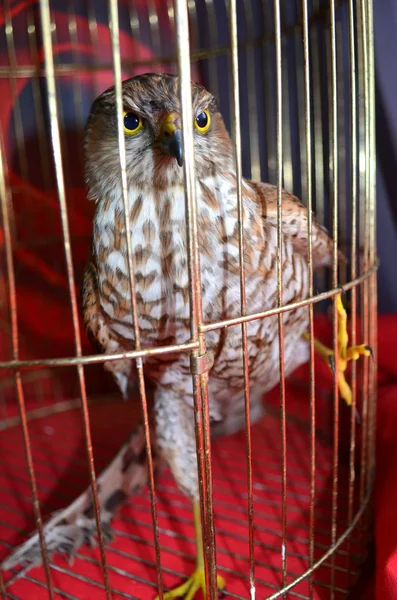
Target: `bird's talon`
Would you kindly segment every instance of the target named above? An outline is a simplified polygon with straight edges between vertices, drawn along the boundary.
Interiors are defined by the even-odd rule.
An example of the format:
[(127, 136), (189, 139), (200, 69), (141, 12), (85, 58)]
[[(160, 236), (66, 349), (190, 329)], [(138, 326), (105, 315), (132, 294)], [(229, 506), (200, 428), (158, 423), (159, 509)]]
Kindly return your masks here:
[[(352, 393), (344, 374), (350, 360), (357, 360), (362, 356), (371, 356), (374, 360), (374, 354), (371, 347), (363, 344), (361, 345), (348, 347), (347, 318), (347, 314), (341, 298), (341, 294), (337, 294), (335, 298), (338, 322), (338, 342), (337, 347), (338, 367), (336, 373), (336, 367), (335, 352), (327, 347), (314, 338), (314, 346), (317, 352), (322, 355), (327, 362), (334, 376), (337, 376), (340, 396), (345, 400), (349, 407), (352, 403)], [(303, 335), (306, 340), (311, 339), (307, 333)], [(360, 419), (356, 414), (357, 422), (360, 423)], [(343, 286), (337, 286), (344, 292)]]
[[(191, 577), (189, 577), (187, 581), (179, 586), (163, 594), (163, 600), (174, 600), (177, 598), (184, 598), (184, 600), (193, 600), (197, 592), (201, 589), (205, 599), (206, 595), (205, 572), (203, 568), (197, 568), (193, 573)], [(219, 594), (223, 594), (225, 587), (225, 582), (224, 578), (217, 574), (217, 585)], [(221, 598), (224, 597), (220, 595), (217, 597)], [(158, 595), (155, 600), (159, 600)]]
[(338, 287), (338, 289), (342, 290), (341, 291), (341, 293), (345, 294), (346, 292), (342, 284), (339, 284)]
[(357, 407), (355, 413), (355, 418), (358, 425), (361, 425), (361, 418), (359, 413), (357, 409)]

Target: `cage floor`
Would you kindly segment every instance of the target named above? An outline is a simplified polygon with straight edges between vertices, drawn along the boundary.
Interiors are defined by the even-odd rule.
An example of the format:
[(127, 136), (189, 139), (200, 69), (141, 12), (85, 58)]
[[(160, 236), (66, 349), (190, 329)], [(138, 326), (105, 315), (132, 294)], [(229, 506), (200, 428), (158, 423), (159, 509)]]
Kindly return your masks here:
[[(213, 480), (218, 569), (227, 581), (226, 598), (250, 598), (245, 441), (245, 432), (213, 441)], [(279, 590), (282, 584), (281, 483), (280, 421), (270, 412), (261, 422), (252, 427), (255, 528), (255, 569), (257, 598), (267, 597)], [(89, 481), (80, 409), (74, 408), (61, 413), (44, 416), (29, 423), (36, 474), (43, 516), (65, 506), (85, 489)], [(113, 522), (114, 539), (107, 547), (106, 555), (114, 600), (129, 599), (150, 600), (156, 596), (156, 572), (149, 497), (144, 493), (131, 499)], [(286, 542), (287, 584), (309, 567), (309, 432), (296, 418), (287, 423), (287, 537)], [(34, 529), (29, 482), (20, 427), (11, 427), (0, 434), (1, 467), (0, 472), (0, 560)], [(158, 480), (157, 501), (164, 588), (175, 586), (192, 571), (194, 564), (194, 530), (189, 502), (177, 489), (169, 471), (163, 471)], [(71, 566), (63, 556), (55, 555), (51, 561), (51, 573), (56, 598), (78, 599), (105, 598), (98, 548), (82, 547)], [(139, 410), (138, 403), (103, 401), (90, 407), (91, 424), (97, 473), (107, 464), (129, 432), (132, 412)], [(332, 448), (323, 436), (316, 438), (317, 465), (316, 469), (314, 557), (319, 559), (330, 546), (332, 519)], [(329, 598), (332, 585), (335, 599), (344, 598), (354, 575), (347, 573), (348, 557), (357, 552), (357, 544), (345, 544), (336, 553), (333, 572), (330, 558), (313, 575), (313, 598)], [(5, 573), (8, 599), (33, 600), (47, 597), (44, 572), (40, 566), (15, 581), (15, 573)], [(338, 533), (346, 529), (347, 468), (339, 466)], [(296, 400), (295, 413), (307, 412), (308, 406), (300, 403), (300, 385), (287, 388), (290, 407)], [(309, 598), (309, 581), (303, 581), (288, 594), (292, 598)], [(329, 422), (329, 416), (322, 410), (322, 418)]]

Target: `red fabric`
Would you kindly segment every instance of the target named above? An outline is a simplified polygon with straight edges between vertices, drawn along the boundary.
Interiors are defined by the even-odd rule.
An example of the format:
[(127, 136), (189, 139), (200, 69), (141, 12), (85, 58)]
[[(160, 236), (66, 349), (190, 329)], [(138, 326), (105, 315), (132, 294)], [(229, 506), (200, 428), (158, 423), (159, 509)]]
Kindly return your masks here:
[(397, 364), (396, 351), (397, 329), (397, 317), (381, 317), (380, 322), (381, 327), (379, 333), (379, 384), (377, 434), (377, 472), (375, 492), (375, 532), (377, 568), (376, 573), (376, 599), (395, 600), (397, 596)]

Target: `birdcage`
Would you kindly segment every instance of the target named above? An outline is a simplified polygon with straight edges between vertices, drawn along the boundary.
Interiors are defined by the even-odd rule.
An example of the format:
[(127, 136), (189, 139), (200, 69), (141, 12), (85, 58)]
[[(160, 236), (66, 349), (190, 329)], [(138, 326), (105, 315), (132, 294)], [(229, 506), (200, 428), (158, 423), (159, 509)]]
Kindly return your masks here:
[[(0, 335), (1, 444), (0, 529), (1, 560), (37, 529), (40, 538), (43, 566), (27, 571), (22, 565), (0, 574), (2, 598), (152, 598), (184, 580), (191, 570), (194, 551), (192, 515), (187, 500), (165, 470), (154, 484), (153, 457), (149, 454), (149, 490), (131, 498), (111, 523), (115, 538), (109, 545), (100, 521), (97, 477), (139, 420), (143, 421), (147, 452), (150, 448), (150, 387), (141, 369), (147, 355), (172, 351), (191, 354), (194, 408), (208, 599), (217, 598), (216, 572), (226, 577), (225, 598), (345, 598), (359, 581), (371, 538), (370, 499), (374, 476), (376, 362), (365, 357), (352, 365), (347, 377), (352, 390), (351, 408), (340, 402), (337, 377), (315, 354), (313, 335), (338, 347), (336, 300), (343, 290), (352, 344), (368, 343), (376, 359), (376, 272), (374, 114), (374, 70), (371, 3), (364, 0), (202, 0), (4, 1), (2, 9), (0, 84), (2, 92), (1, 120)], [(124, 356), (137, 364), (136, 390), (125, 403), (102, 367), (105, 357), (90, 346), (80, 326), (78, 290), (91, 239), (93, 207), (86, 197), (83, 175), (83, 129), (93, 99), (108, 87), (115, 84), (121, 116), (121, 80), (145, 72), (179, 73), (185, 155), (185, 182), (190, 274), (190, 339), (178, 346), (147, 349), (139, 344)], [(246, 313), (244, 263), (241, 259), (241, 304), (238, 318), (209, 323), (201, 313), (200, 252), (192, 156), (191, 79), (202, 82), (216, 97), (234, 143), (237, 175), (277, 185), (278, 244), (283, 237), (281, 187), (297, 195), (333, 235), (333, 267), (314, 277), (309, 243), (309, 292), (305, 300), (285, 305), (278, 259), (278, 292), (273, 308), (254, 314)], [(258, 423), (250, 424), (248, 381), (245, 390), (246, 430), (211, 441), (207, 389), (211, 371), (205, 344), (209, 331), (237, 326), (241, 331), (241, 361), (248, 361), (247, 323), (276, 316), (278, 320), (280, 385), (265, 397), (265, 415)], [(72, 562), (46, 548), (43, 524), (51, 513), (72, 502), (89, 484), (98, 528), (98, 547), (81, 546)], [(286, 380), (283, 371), (283, 326), (285, 316), (304, 305), (308, 310), (310, 361)], [(121, 173), (125, 172), (125, 149), (120, 139)], [(343, 251), (347, 261), (338, 269), (338, 250)], [(240, 259), (244, 256), (244, 238), (239, 239)], [(241, 192), (237, 198), (241, 224), (242, 214)]]

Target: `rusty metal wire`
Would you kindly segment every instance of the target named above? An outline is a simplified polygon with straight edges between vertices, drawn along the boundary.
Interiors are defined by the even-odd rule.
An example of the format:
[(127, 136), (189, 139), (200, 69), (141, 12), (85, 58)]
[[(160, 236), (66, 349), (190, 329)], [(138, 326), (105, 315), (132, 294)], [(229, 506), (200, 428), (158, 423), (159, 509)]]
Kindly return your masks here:
[[(351, 170), (353, 174), (351, 181), (351, 196), (352, 216), (351, 239), (351, 276), (353, 280), (356, 276), (357, 272), (357, 151), (357, 116), (356, 87), (356, 49), (353, 1), (349, 0), (348, 7), (349, 33), (350, 68), (350, 92), (351, 104), (350, 108), (351, 130)], [(357, 387), (357, 366), (355, 362), (352, 365), (350, 385), (352, 392), (352, 399), (350, 433), (349, 467), (350, 471), (349, 480), (348, 519), (349, 525), (353, 519), (354, 502), (354, 495), (356, 475), (355, 471), (356, 433)], [(355, 286), (351, 290), (351, 344), (356, 346), (357, 334), (357, 291)], [(350, 539), (347, 548), (348, 554), (350, 549)]]
[[(330, 0), (330, 49), (331, 59), (330, 63), (331, 99), (331, 167), (332, 221), (333, 254), (332, 261), (332, 285), (335, 289), (338, 285), (338, 237), (339, 233), (338, 224), (339, 215), (338, 198), (338, 155), (339, 151), (338, 144), (338, 90), (337, 67), (336, 26), (335, 0)], [(331, 545), (333, 548), (336, 542), (337, 526), (339, 463), (339, 391), (337, 375), (338, 369), (338, 314), (335, 295), (333, 299), (333, 334), (334, 366), (334, 427), (333, 450), (333, 474), (332, 507)], [(331, 557), (331, 599), (334, 599), (334, 590), (335, 572), (334, 568), (335, 560), (334, 552)]]
[[(277, 170), (277, 262), (276, 266), (277, 282), (277, 306), (281, 307), (283, 303), (283, 224), (282, 201), (283, 173), (283, 88), (283, 78), (281, 44), (280, 0), (274, 0), (274, 17), (276, 60), (276, 148)], [(282, 571), (282, 586), (284, 589), (287, 581), (287, 560), (286, 543), (287, 521), (287, 504), (286, 485), (287, 481), (286, 434), (286, 408), (285, 385), (284, 356), (284, 326), (282, 313), (278, 313), (279, 364), (280, 380), (280, 426), (282, 461), (282, 509), (281, 526), (282, 532), (281, 549)]]
[[(309, 297), (313, 295), (313, 263), (312, 230), (313, 189), (312, 172), (312, 149), (311, 142), (312, 138), (311, 119), (310, 86), (311, 64), (310, 65), (308, 11), (307, 3), (302, 0), (303, 26), (304, 84), (304, 100), (306, 156), (306, 187), (308, 214), (308, 237), (309, 241), (308, 248), (308, 293)], [(313, 569), (314, 555), (314, 508), (316, 488), (316, 474), (315, 470), (316, 464), (315, 441), (316, 416), (315, 411), (315, 380), (314, 357), (314, 325), (313, 304), (308, 304), (309, 320), (310, 401), (310, 494), (309, 517), (310, 538), (309, 557), (310, 568)], [(309, 577), (309, 597), (313, 598), (313, 578), (311, 573)]]
[[(111, 31), (112, 50), (118, 130), (118, 139), (120, 162), (122, 198), (124, 211), (125, 232), (131, 231), (130, 220), (130, 207), (128, 195), (125, 140), (123, 128), (123, 108), (120, 51), (118, 7), (116, 0), (109, 0), (109, 11), (110, 17), (109, 24)], [(154, 485), (154, 476), (148, 413), (144, 375), (142, 357), (137, 357), (136, 365), (144, 431), (149, 474), (149, 487), (152, 513), (153, 531), (155, 543), (159, 599), (163, 600), (163, 587), (159, 543), (159, 537), (157, 517), (156, 500)], [(139, 325), (139, 318), (135, 286), (135, 273), (133, 261), (132, 241), (130, 235), (126, 235), (128, 269), (135, 347), (138, 353), (141, 348), (141, 343)]]
[[(235, 159), (237, 186), (238, 220), (239, 230), (240, 290), (240, 301), (241, 317), (247, 314), (246, 298), (245, 264), (244, 253), (245, 247), (243, 214), (242, 185), (241, 135), (240, 128), (239, 72), (238, 57), (237, 10), (236, 1), (231, 0), (229, 7), (229, 21), (231, 44), (232, 74), (233, 104), (234, 109), (233, 122), (233, 129), (235, 148)], [(253, 494), (252, 456), (251, 425), (250, 392), (249, 383), (249, 352), (247, 334), (247, 324), (242, 322), (241, 327), (244, 374), (244, 390), (246, 437), (248, 516), (249, 540), (250, 572), (250, 589), (251, 597), (255, 597), (255, 562), (254, 539), (254, 517)]]
[[(198, 341), (198, 350), (193, 350), (191, 355), (192, 367), (196, 364), (198, 359), (206, 354), (205, 338), (200, 329), (202, 322), (202, 294), (197, 224), (196, 184), (194, 166), (193, 121), (192, 106), (188, 12), (185, 0), (175, 0), (175, 13), (177, 40), (178, 68), (180, 83), (182, 134), (184, 154), (184, 168), (189, 278), (190, 328), (192, 341)], [(192, 369), (193, 391), (198, 472), (203, 545), (205, 564), (206, 587), (210, 600), (216, 600), (218, 594), (217, 585), (215, 531), (213, 512), (211, 454), (210, 427), (208, 399), (208, 373), (198, 374), (196, 369)]]
[[(16, 294), (14, 260), (13, 259), (11, 233), (9, 224), (8, 209), (10, 201), (9, 189), (7, 183), (7, 174), (6, 165), (4, 157), (4, 149), (2, 134), (0, 137), (0, 194), (2, 218), (4, 225), (4, 235), (8, 281), (12, 344), (12, 353), (14, 359), (18, 359), (19, 351), (19, 339)], [(26, 408), (21, 376), (18, 370), (15, 373), (15, 385), (19, 409), (25, 454), (28, 467), (34, 513), (36, 526), (39, 532), (40, 546), (42, 555), (48, 594), (50, 600), (53, 600), (54, 594), (49, 567), (49, 562), (43, 534), (43, 526), (40, 506), (38, 498), (36, 479), (34, 468), (30, 438), (27, 422)], [(3, 588), (3, 581), (1, 585)]]
[[(21, 175), (30, 180), (23, 118), (17, 92), (18, 79), (32, 78), (34, 118), (37, 125), (41, 169), (46, 190), (51, 186), (51, 166), (48, 160), (48, 147), (53, 151), (75, 345), (74, 356), (20, 359), (13, 249), (14, 240), (13, 191), (7, 179), (7, 159), (2, 143), (0, 150), (0, 188), (11, 318), (12, 360), (0, 360), (0, 370), (12, 372), (20, 415), (9, 417), (5, 410), (2, 430), (21, 424), (36, 526), (39, 533), (45, 571), (45, 583), (30, 575), (25, 578), (53, 598), (55, 593), (71, 600), (76, 596), (52, 586), (51, 569), (85, 581), (111, 598), (114, 593), (130, 599), (136, 596), (122, 592), (109, 582), (109, 570), (135, 582), (139, 578), (124, 569), (107, 564), (96, 483), (84, 367), (122, 359), (135, 360), (148, 461), (151, 524), (137, 521), (146, 533), (153, 530), (153, 540), (120, 531), (119, 535), (138, 539), (154, 550), (154, 560), (146, 562), (156, 569), (158, 594), (163, 599), (163, 573), (181, 575), (160, 563), (166, 544), (160, 544), (160, 535), (170, 534), (158, 521), (165, 513), (157, 508), (143, 362), (144, 357), (178, 353), (191, 355), (196, 441), (207, 592), (211, 600), (217, 599), (217, 555), (233, 555), (229, 549), (216, 547), (217, 534), (225, 533), (224, 526), (215, 529), (214, 522), (223, 506), (220, 500), (214, 507), (213, 495), (227, 479), (218, 473), (214, 483), (208, 402), (208, 373), (197, 372), (197, 364), (206, 353), (206, 333), (229, 327), (240, 326), (243, 368), (246, 430), (244, 461), (235, 461), (235, 484), (246, 482), (245, 511), (227, 519), (231, 530), (246, 516), (247, 537), (230, 531), (230, 537), (249, 548), (243, 575), (231, 567), (224, 572), (248, 580), (251, 600), (256, 597), (258, 585), (266, 584), (274, 591), (267, 600), (283, 597), (312, 598), (317, 585), (333, 598), (346, 595), (357, 574), (350, 555), (355, 536), (365, 543), (369, 525), (367, 510), (373, 484), (375, 457), (376, 363), (365, 358), (361, 377), (354, 361), (351, 370), (352, 407), (349, 427), (348, 482), (345, 492), (339, 488), (342, 459), (339, 452), (340, 432), (339, 393), (336, 373), (333, 384), (332, 479), (324, 494), (331, 506), (331, 517), (316, 514), (324, 500), (317, 498), (318, 464), (316, 445), (320, 437), (320, 416), (315, 413), (319, 394), (314, 361), (314, 311), (320, 302), (331, 299), (336, 370), (338, 337), (336, 298), (340, 291), (339, 283), (350, 294), (351, 344), (367, 340), (376, 354), (376, 278), (375, 149), (373, 18), (371, 2), (330, 0), (327, 7), (318, 1), (296, 0), (292, 24), (287, 1), (267, 0), (263, 3), (264, 26), (259, 33), (251, 0), (219, 2), (229, 22), (229, 43), (219, 39), (221, 14), (212, 0), (207, 0), (201, 17), (195, 0), (166, 0), (169, 23), (176, 31), (176, 48), (170, 52), (161, 32), (159, 6), (150, 0), (144, 13), (134, 2), (127, 5), (131, 39), (146, 43), (141, 31), (142, 19), (148, 18), (148, 32), (154, 57), (139, 61), (121, 54), (119, 30), (119, 2), (107, 1), (112, 52), (107, 63), (98, 59), (99, 39), (95, 2), (88, 3), (89, 36), (95, 60), (87, 65), (78, 56), (79, 33), (74, 2), (67, 1), (68, 30), (72, 51), (72, 63), (64, 62), (51, 53), (57, 35), (48, 0), (40, 0), (40, 32), (31, 9), (26, 14), (31, 64), (17, 63), (11, 3), (5, 2), (5, 34), (8, 64), (0, 66), (0, 77), (8, 81), (14, 106), (13, 126)], [(133, 68), (145, 66), (155, 69), (160, 64), (179, 70), (182, 111), (190, 310), (190, 338), (183, 343), (151, 348), (141, 346), (131, 238), (127, 235), (128, 263), (135, 349), (128, 352), (106, 355), (82, 354), (66, 195), (71, 151), (61, 152), (64, 108), (57, 98), (59, 81), (71, 76), (76, 125), (81, 131), (84, 123), (81, 77), (89, 75), (95, 95), (100, 91), (99, 74), (112, 71), (116, 90), (121, 184), (126, 230), (130, 230), (125, 144), (122, 123), (121, 76)], [(209, 89), (227, 100), (233, 133), (236, 169), (240, 272), (240, 308), (238, 317), (212, 322), (203, 321), (191, 99), (191, 65), (207, 68)], [(30, 422), (71, 409), (80, 404), (100, 551), (100, 562), (78, 554), (79, 559), (99, 566), (104, 582), (50, 564), (45, 547), (38, 491), (49, 489), (35, 481), (41, 459), (33, 461)], [(256, 487), (253, 439), (251, 435), (248, 323), (274, 316), (278, 320), (280, 384), (279, 420), (280, 456), (268, 449), (266, 459), (277, 467), (280, 474)], [(245, 249), (242, 192), (244, 149), (250, 154), (244, 170), (256, 180), (267, 179), (277, 185), (277, 307), (251, 314), (247, 313), (244, 254)], [(290, 311), (305, 308), (309, 314), (309, 376), (307, 424), (308, 461), (300, 469), (290, 463), (288, 425), (294, 418), (289, 414), (284, 375), (284, 319)], [(301, 190), (308, 210), (308, 294), (304, 300), (283, 304), (283, 188)], [(80, 399), (26, 410), (22, 374), (67, 366), (77, 370)], [(322, 223), (331, 222), (333, 242), (332, 281), (325, 291), (317, 292), (317, 281), (313, 273), (312, 209)], [(307, 505), (307, 535), (290, 533), (290, 498)], [(348, 35), (348, 65), (349, 105), (343, 113), (343, 65), (340, 50), (343, 34)], [(46, 82), (51, 132), (45, 131), (40, 83), (43, 78)], [(338, 270), (338, 251), (350, 245), (350, 265), (346, 268), (347, 282)], [(278, 573), (280, 585), (269, 584), (256, 574), (262, 565)], [(221, 87), (222, 57), (230, 58), (231, 70), (226, 79), (230, 94)], [(256, 541), (256, 532), (269, 531), (279, 542), (279, 546)], [(288, 55), (291, 39), (295, 46), (296, 81), (292, 77)], [(298, 482), (296, 491), (287, 490), (288, 479), (308, 475), (308, 485)], [(267, 564), (260, 555), (265, 550), (279, 555), (279, 565)], [(37, 33), (43, 36), (44, 66), (37, 61)], [(200, 47), (200, 17), (205, 21), (208, 44)], [(277, 494), (277, 501), (259, 496), (258, 489)], [(347, 574), (346, 589), (337, 585), (337, 574)], [(320, 579), (319, 566), (327, 567), (330, 581)], [(293, 541), (305, 544), (306, 554), (294, 551)], [(298, 126), (294, 133), (291, 112), (295, 102)], [(307, 595), (293, 589), (307, 579)], [(291, 566), (295, 558), (303, 559), (301, 573)], [(324, 90), (323, 68), (327, 69), (330, 90)], [(340, 12), (347, 14), (347, 28), (340, 27)], [(274, 522), (263, 526), (254, 520), (264, 516)], [(275, 517), (270, 509), (281, 504), (281, 518)], [(344, 219), (347, 207), (351, 210), (351, 228)], [(15, 479), (23, 478), (23, 468), (15, 467)], [(346, 168), (351, 173), (350, 186), (344, 184)], [(0, 595), (7, 597), (0, 572)], [(350, 164), (345, 166), (346, 148), (350, 148)], [(321, 45), (325, 50), (326, 60), (315, 50)], [(358, 457), (357, 438), (361, 429), (361, 449)], [(146, 561), (125, 551), (126, 558)], [(324, 122), (331, 117), (327, 134)], [(145, 582), (154, 590), (156, 582)], [(123, 551), (110, 549), (120, 557)], [(359, 411), (362, 424), (355, 421)], [(264, 71), (258, 79), (259, 65)]]
[[(79, 321), (78, 316), (77, 297), (71, 249), (71, 244), (66, 201), (66, 191), (63, 170), (58, 113), (51, 32), (50, 8), (48, 0), (42, 0), (40, 4), (40, 16), (43, 41), (44, 54), (51, 133), (51, 139), (54, 157), (57, 188), (59, 201), (66, 263), (67, 267), (67, 275), (72, 316), (76, 356), (80, 357), (82, 353)], [(90, 478), (101, 559), (102, 570), (107, 600), (111, 600), (111, 594), (108, 577), (104, 543), (104, 538), (102, 529), (94, 463), (85, 379), (83, 367), (80, 363), (77, 367), (82, 405), (82, 415), (83, 419)], [(39, 529), (41, 538), (44, 533)]]

